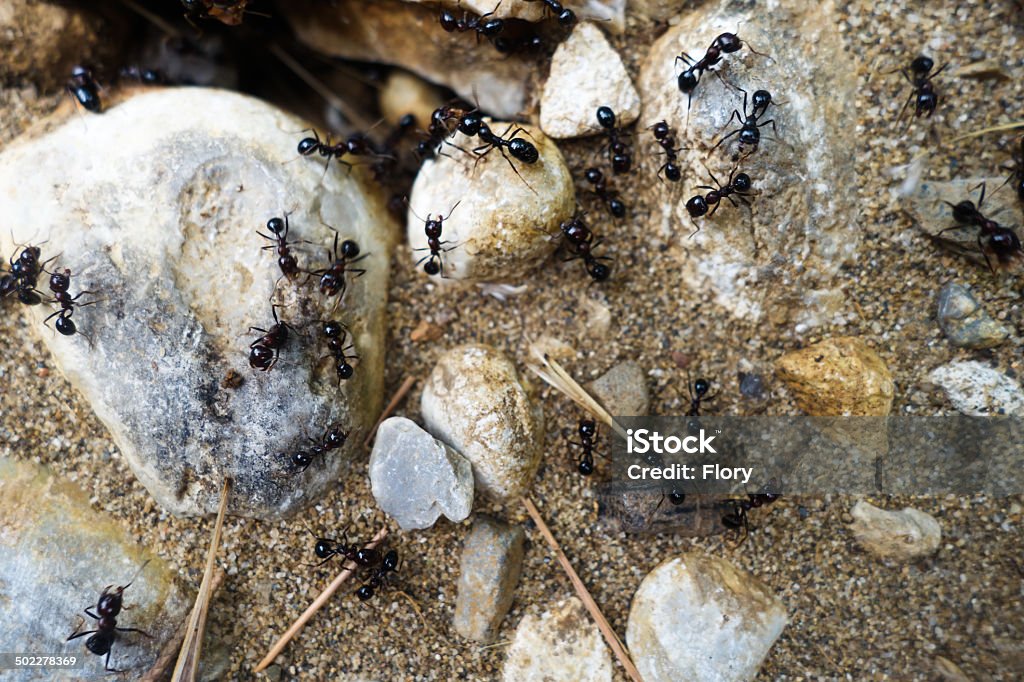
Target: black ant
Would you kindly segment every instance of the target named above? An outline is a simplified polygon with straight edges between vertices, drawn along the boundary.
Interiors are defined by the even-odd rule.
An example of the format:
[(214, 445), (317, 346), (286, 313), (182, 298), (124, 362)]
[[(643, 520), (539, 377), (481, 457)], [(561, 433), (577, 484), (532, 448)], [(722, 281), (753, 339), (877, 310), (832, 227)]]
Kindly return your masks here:
[[(735, 167), (729, 177), (727, 183), (723, 186), (709, 170), (709, 174), (716, 186), (698, 186), (697, 189), (709, 189), (705, 196), (695, 195), (686, 202), (686, 208), (691, 218), (697, 218), (706, 215), (713, 215), (719, 206), (721, 199), (725, 198), (735, 206), (737, 205), (731, 195), (735, 194), (743, 203), (749, 205), (749, 201), (745, 197), (749, 194), (752, 184), (750, 176), (745, 173), (736, 173)], [(690, 236), (692, 237), (700, 228), (698, 227)]]
[(593, 247), (599, 244), (600, 240), (595, 241), (593, 233), (583, 220), (580, 214), (560, 224), (560, 229), (570, 251), (574, 255), (568, 260), (582, 259), (588, 275), (595, 281), (603, 281), (608, 279), (611, 273), (611, 267), (599, 261), (612, 260), (607, 257), (595, 257), (592, 252)]
[(308, 439), (313, 445), (310, 450), (297, 450), (288, 455), (283, 454), (279, 456), (288, 458), (295, 474), (306, 470), (315, 459), (332, 450), (342, 447), (347, 440), (349, 433), (343, 430), (340, 424), (335, 424), (327, 429), (319, 441)]
[(331, 159), (335, 158), (346, 167), (351, 168), (351, 164), (343, 160), (344, 155), (361, 156), (375, 154), (376, 152), (371, 142), (367, 136), (361, 133), (357, 133), (336, 144), (331, 144), (331, 138), (329, 134), (324, 142), (320, 140), (318, 133), (314, 129), (313, 136), (301, 139), (297, 147), (298, 153), (303, 156), (310, 156), (317, 153), (328, 160), (325, 164), (325, 173)]
[[(570, 9), (564, 8), (562, 4), (557, 0), (541, 0), (549, 11), (555, 16), (560, 26), (567, 27), (571, 27), (576, 23), (577, 19), (575, 12)], [(538, 0), (526, 0), (530, 3)]]
[(584, 476), (590, 476), (594, 470), (594, 450), (597, 440), (597, 428), (595, 420), (583, 419), (579, 421), (578, 432), (580, 442), (569, 441), (570, 443), (581, 447), (583, 451), (577, 461), (577, 469), (580, 474)]
[[(488, 125), (480, 118), (476, 134), (482, 144), (471, 151), (478, 156), (478, 162), (494, 149), (496, 148), (516, 174), (525, 182), (518, 170), (513, 163), (508, 154), (518, 160), (528, 164), (535, 164), (539, 159), (539, 152), (533, 144), (525, 139), (515, 136), (521, 132), (526, 132), (523, 128), (519, 127), (512, 129), (515, 124), (510, 124), (501, 135), (494, 134)], [(461, 132), (465, 122), (464, 116), (459, 128)]]
[(718, 394), (709, 396), (707, 395), (710, 390), (711, 382), (704, 378), (699, 378), (695, 381), (689, 382), (687, 386), (690, 397), (690, 407), (685, 416), (700, 416), (700, 410), (702, 401), (712, 401)]
[(278, 264), (283, 274), (290, 279), (294, 278), (299, 272), (296, 258), (292, 254), (287, 238), (289, 230), (289, 214), (285, 213), (284, 218), (275, 217), (269, 220), (266, 224), (267, 229), (271, 232), (273, 236), (257, 232), (262, 237), (276, 243), (262, 247), (262, 250), (276, 250), (278, 255)]
[(102, 103), (98, 91), (100, 87), (94, 78), (92, 70), (86, 66), (78, 65), (72, 69), (70, 78), (65, 87), (68, 93), (85, 109), (94, 113), (100, 113), (102, 109)]
[(751, 153), (757, 149), (760, 141), (760, 132), (758, 128), (771, 124), (774, 132), (777, 136), (777, 128), (774, 120), (760, 121), (769, 106), (773, 103), (771, 94), (765, 90), (756, 90), (751, 99), (752, 109), (749, 114), (747, 109), (748, 101), (748, 91), (740, 89), (744, 93), (743, 112), (741, 117), (739, 110), (734, 109), (727, 124), (735, 119), (740, 123), (741, 127), (722, 138), (711, 150), (712, 152), (733, 136), (739, 135), (740, 150), (749, 146)]
[(930, 57), (920, 55), (910, 63), (909, 70), (904, 68), (900, 71), (913, 88), (904, 105), (897, 120), (901, 119), (910, 101), (915, 101), (915, 118), (920, 117), (923, 112), (928, 119), (933, 114), (938, 102), (938, 96), (934, 89), (934, 85), (931, 80), (948, 66), (948, 63), (932, 73), (934, 62)]
[[(677, 82), (679, 90), (688, 95), (688, 112), (692, 97), (703, 73), (719, 63), (724, 55), (736, 52), (743, 46), (744, 42), (734, 33), (725, 32), (716, 37), (706, 51), (705, 55), (701, 59), (696, 61), (688, 54), (684, 52), (676, 57), (676, 62), (682, 61), (689, 67), (678, 75)], [(752, 49), (748, 42), (747, 47), (755, 54), (761, 54)]]
[(937, 234), (967, 226), (976, 227), (979, 231), (977, 238), (978, 247), (991, 271), (996, 272), (985, 248), (985, 240), (987, 236), (987, 245), (996, 255), (1000, 263), (1007, 263), (1020, 254), (1022, 249), (1020, 240), (1012, 229), (1003, 226), (981, 214), (980, 209), (985, 197), (986, 186), (984, 182), (978, 186), (982, 189), (977, 208), (971, 200), (964, 200), (955, 205), (947, 201), (943, 201), (952, 208), (953, 218), (957, 225), (943, 230)]
[(99, 656), (105, 655), (105, 670), (112, 672), (123, 672), (109, 667), (110, 656), (112, 647), (116, 640), (118, 632), (135, 632), (151, 638), (149, 634), (142, 630), (134, 628), (118, 628), (116, 618), (122, 609), (123, 592), (133, 583), (129, 582), (126, 586), (120, 586), (111, 593), (109, 585), (102, 592), (97, 602), (95, 614), (89, 607), (85, 607), (85, 613), (92, 618), (97, 621), (97, 629), (81, 632), (77, 630), (65, 641), (70, 641), (86, 635), (92, 635), (86, 641), (86, 648), (92, 653)]
[(41, 250), (38, 246), (25, 246), (15, 260), (13, 254), (9, 260), (10, 272), (3, 276), (0, 286), (0, 296), (6, 296), (13, 292), (17, 292), (18, 301), (26, 305), (38, 305), (43, 301), (35, 287), (43, 266), (40, 262)]
[[(443, 222), (450, 217), (461, 201), (453, 206), (448, 215), (443, 217), (439, 214), (435, 219), (429, 213), (424, 223), (424, 228), (427, 241), (427, 247), (415, 250), (419, 251), (428, 250), (429, 254), (416, 262), (415, 267), (423, 263), (423, 271), (430, 276), (441, 274), (444, 278), (442, 252), (446, 252), (456, 248), (455, 245), (443, 250), (442, 246), (449, 243), (447, 240), (441, 241)], [(413, 210), (417, 218), (421, 219)]]
[(629, 146), (619, 137), (624, 134), (622, 130), (616, 126), (616, 116), (613, 110), (607, 106), (602, 106), (597, 109), (596, 115), (599, 125), (604, 131), (608, 139), (608, 155), (612, 165), (613, 172), (618, 175), (629, 171), (632, 163)]
[(742, 531), (740, 542), (744, 540), (749, 532), (748, 512), (753, 509), (771, 504), (782, 496), (778, 493), (770, 492), (767, 485), (761, 492), (747, 494), (746, 499), (731, 500), (732, 510), (722, 516), (721, 523), (728, 529)]
[(320, 277), (319, 286), (321, 293), (327, 296), (344, 295), (347, 286), (346, 273), (352, 273), (356, 278), (366, 273), (365, 269), (352, 268), (351, 265), (365, 258), (367, 254), (360, 255), (359, 245), (354, 240), (343, 240), (339, 251), (338, 242), (339, 235), (335, 229), (334, 243), (328, 257), (331, 263), (327, 268), (314, 271), (310, 274)]
[(264, 334), (250, 345), (249, 363), (252, 368), (264, 371), (269, 371), (277, 361), (280, 349), (284, 346), (289, 337), (289, 330), (296, 332), (289, 324), (280, 322), (277, 313), (278, 305), (274, 304), (272, 308), (274, 323), (268, 331), (261, 328), (250, 327), (248, 331), (255, 331)]
[(317, 536), (310, 531), (315, 538), (314, 553), (321, 561), (313, 566), (320, 566), (326, 563), (336, 556), (340, 556), (353, 563), (358, 567), (365, 568), (376, 566), (382, 563), (382, 558), (380, 552), (372, 548), (361, 547), (357, 544), (350, 544), (344, 539), (340, 542), (329, 538)]
[(470, 18), (469, 14), (464, 12), (461, 19), (457, 18), (453, 12), (447, 9), (442, 9), (440, 16), (440, 25), (447, 33), (458, 32), (475, 31), (478, 43), (481, 36), (491, 39), (495, 38), (504, 30), (505, 24), (503, 19), (495, 17), (489, 19), (497, 8), (478, 17)]
[(676, 146), (676, 141), (673, 129), (663, 120), (649, 127), (657, 143), (662, 147), (667, 160), (658, 170), (659, 178), (663, 172), (666, 179), (672, 182), (677, 182), (681, 180), (681, 169), (677, 163), (677, 154), (684, 149)]
[(353, 344), (344, 344), (350, 332), (345, 325), (335, 320), (323, 321), (322, 331), (327, 340), (328, 350), (335, 363), (335, 369), (339, 382), (350, 379), (354, 374), (354, 368), (348, 361), (352, 359), (358, 359), (357, 355), (350, 355), (346, 352), (354, 348)]
[(615, 217), (620, 218), (624, 217), (626, 213), (626, 205), (617, 196), (614, 192), (609, 190), (605, 179), (602, 172), (597, 168), (588, 168), (585, 172), (585, 178), (593, 187), (593, 191), (597, 194), (600, 199), (606, 203), (609, 213)]
[(49, 287), (54, 297), (51, 302), (60, 305), (60, 309), (45, 318), (44, 324), (54, 317), (58, 317), (54, 325), (56, 330), (63, 335), (70, 336), (76, 333), (77, 327), (71, 318), (76, 305), (80, 307), (92, 305), (97, 301), (86, 303), (75, 303), (82, 295), (94, 293), (89, 291), (83, 291), (73, 297), (69, 293), (71, 281), (71, 271), (65, 268), (62, 273), (56, 272), (50, 274)]
[(375, 569), (367, 581), (355, 591), (356, 596), (362, 601), (366, 601), (372, 598), (375, 594), (377, 589), (383, 586), (389, 573), (397, 572), (399, 561), (398, 551), (394, 550), (389, 550), (384, 556), (379, 567)]

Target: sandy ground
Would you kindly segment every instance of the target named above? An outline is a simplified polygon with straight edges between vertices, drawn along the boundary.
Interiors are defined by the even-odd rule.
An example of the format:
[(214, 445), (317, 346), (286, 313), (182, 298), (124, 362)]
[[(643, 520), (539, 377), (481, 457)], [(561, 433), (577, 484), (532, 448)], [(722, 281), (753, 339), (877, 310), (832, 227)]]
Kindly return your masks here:
[[(955, 358), (978, 358), (1020, 378), (1024, 366), (1015, 342), (994, 351), (972, 352), (951, 348), (934, 322), (934, 297), (941, 283), (953, 279), (974, 287), (990, 312), (1022, 334), (1019, 286), (1001, 285), (985, 270), (938, 251), (921, 237), (890, 191), (895, 184), (884, 171), (934, 147), (929, 178), (940, 179), (992, 172), (1008, 160), (1007, 136), (990, 135), (948, 145), (954, 135), (1018, 117), (1024, 109), (1024, 21), (1016, 4), (946, 1), (909, 10), (888, 2), (845, 4), (839, 26), (859, 68), (858, 182), (858, 193), (864, 242), (859, 264), (840, 275), (847, 294), (862, 316), (846, 329), (820, 328), (802, 338), (780, 329), (731, 321), (705, 297), (683, 290), (670, 260), (645, 240), (643, 226), (650, 209), (641, 199), (631, 223), (608, 236), (609, 252), (617, 258), (618, 277), (601, 287), (587, 287), (577, 263), (547, 262), (530, 282), (528, 295), (502, 303), (471, 290), (443, 290), (414, 272), (404, 248), (393, 258), (387, 386), (393, 391), (406, 376), (425, 377), (441, 349), (466, 341), (489, 342), (524, 362), (527, 339), (546, 334), (573, 346), (577, 356), (564, 364), (578, 379), (593, 379), (621, 360), (636, 359), (650, 374), (654, 413), (683, 412), (687, 389), (679, 360), (723, 385), (714, 413), (742, 414), (755, 408), (740, 397), (735, 373), (742, 358), (767, 371), (779, 354), (831, 335), (857, 334), (868, 340), (888, 363), (898, 387), (894, 411), (938, 415), (951, 408), (923, 379), (931, 368)], [(565, 440), (578, 412), (566, 399), (545, 389), (544, 403), (549, 419), (547, 457), (531, 494), (615, 629), (624, 634), (631, 596), (644, 575), (666, 557), (689, 549), (724, 556), (769, 584), (790, 610), (791, 622), (769, 655), (759, 679), (943, 679), (940, 671), (956, 664), (972, 679), (1019, 679), (1024, 673), (1022, 498), (881, 499), (875, 503), (896, 509), (909, 504), (937, 516), (944, 531), (943, 545), (934, 557), (910, 566), (887, 565), (861, 552), (846, 529), (850, 498), (786, 499), (752, 517), (757, 530), (737, 549), (723, 538), (629, 537), (599, 528), (592, 485), (573, 472)], [(505, 647), (521, 617), (573, 592), (521, 507), (491, 508), (490, 512), (527, 526), (530, 542), (522, 580), (495, 646), (466, 643), (451, 631), (460, 546), (469, 525), (443, 522), (429, 532), (393, 535), (391, 543), (402, 552), (401, 585), (419, 607), (393, 592), (364, 605), (345, 590), (324, 609), (277, 661), (284, 679), (489, 680), (499, 678)], [(169, 518), (135, 480), (98, 420), (58, 374), (15, 306), (5, 304), (0, 320), (0, 452), (43, 463), (90, 491), (92, 505), (119, 520), (137, 541), (154, 547), (197, 587), (211, 521)], [(252, 668), (279, 635), (329, 580), (336, 567), (310, 568), (310, 543), (303, 522), (368, 538), (380, 524), (361, 461), (337, 489), (299, 519), (278, 523), (228, 520), (221, 559), (230, 576), (212, 608), (207, 660), (227, 679), (252, 679)], [(1006, 81), (941, 77), (942, 102), (931, 125), (917, 121), (906, 134), (893, 122), (907, 90), (899, 75), (880, 74), (908, 61), (921, 50), (956, 65), (996, 58), (1015, 79)], [(0, 132), (4, 141), (58, 101), (7, 90), (0, 97)], [(648, 33), (633, 30), (614, 41), (635, 76)], [(596, 336), (586, 326), (589, 299), (611, 309), (612, 331)], [(409, 333), (424, 319), (443, 326), (443, 339), (414, 344)], [(578, 172), (595, 151), (595, 142), (576, 142), (562, 147)], [(775, 381), (769, 413), (793, 413), (792, 403)], [(635, 175), (620, 191), (634, 195), (649, 179)], [(398, 412), (417, 418), (418, 390)], [(1020, 225), (1020, 213), (1004, 223)]]

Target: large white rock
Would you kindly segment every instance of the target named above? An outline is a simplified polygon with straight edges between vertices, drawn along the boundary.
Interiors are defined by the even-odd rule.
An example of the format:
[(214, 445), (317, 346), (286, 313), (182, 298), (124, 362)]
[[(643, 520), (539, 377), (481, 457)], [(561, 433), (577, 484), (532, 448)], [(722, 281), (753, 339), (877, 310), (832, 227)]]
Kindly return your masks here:
[(421, 412), (426, 429), (470, 460), (478, 490), (500, 500), (515, 498), (526, 491), (539, 466), (544, 432), (543, 409), (531, 394), (529, 385), (520, 378), (512, 361), (495, 348), (481, 344), (457, 346), (442, 355), (428, 378), (421, 396)]
[[(48, 267), (71, 268), (73, 293), (89, 288), (100, 302), (75, 311), (74, 322), (92, 338), (59, 336), (41, 324), (50, 306), (27, 308), (32, 330), (39, 334), (64, 374), (89, 402), (139, 478), (162, 506), (179, 515), (215, 512), (224, 475), (234, 479), (230, 512), (267, 518), (289, 513), (320, 497), (359, 447), (359, 436), (297, 474), (279, 454), (307, 448), (335, 421), (354, 434), (365, 433), (379, 413), (382, 385), (384, 318), (391, 244), (385, 208), (356, 176), (336, 166), (324, 174), (322, 161), (298, 158), (295, 147), (304, 123), (254, 98), (217, 90), (180, 88), (147, 91), (99, 115), (77, 115), (50, 125), (49, 132), (14, 143), (0, 155), (0, 197), (8, 227), (0, 231), (0, 246), (5, 254), (14, 252), (14, 242), (41, 244), (43, 259), (57, 257)], [(259, 336), (249, 326), (267, 328), (273, 323), (270, 300), (281, 274), (274, 251), (260, 251), (269, 242), (258, 236), (269, 218), (290, 212), (291, 240), (311, 241), (293, 246), (301, 268), (325, 267), (324, 251), (334, 235), (325, 222), (362, 247), (364, 276), (351, 279), (341, 307), (317, 291), (315, 278), (279, 281), (280, 317), (296, 328), (271, 372), (254, 371), (248, 364), (249, 345)], [(329, 316), (343, 320), (354, 333), (355, 377), (339, 387), (318, 323)]]
[(663, 562), (646, 576), (633, 598), (626, 633), (628, 646), (634, 661), (645, 682), (736, 682), (753, 680), (769, 650), (788, 622), (785, 607), (768, 586), (723, 559), (696, 553), (689, 553)]
[(503, 672), (504, 682), (610, 682), (612, 678), (612, 665), (610, 655), (599, 630), (576, 597), (571, 597), (556, 604), (539, 616), (526, 614), (520, 622), (508, 652)]
[[(425, 161), (417, 176), (410, 197), (407, 218), (407, 232), (412, 258), (418, 261), (428, 254), (424, 223), (428, 217), (444, 217), (442, 237), (444, 251), (441, 256), (444, 277), (477, 282), (518, 282), (558, 247), (560, 223), (571, 218), (575, 210), (575, 185), (561, 153), (553, 141), (533, 126), (523, 125), (517, 136), (534, 144), (540, 156), (536, 162), (528, 164), (510, 157), (515, 169), (494, 148), (480, 161), (446, 144), (437, 158)], [(458, 133), (449, 142), (467, 151), (479, 145), (479, 140)], [(502, 134), (511, 125), (503, 122), (488, 122), (494, 134)]]
[[(708, 2), (687, 13), (654, 43), (645, 59), (637, 83), (644, 104), (638, 130), (664, 120), (675, 129), (683, 177), (681, 183), (651, 183), (652, 224), (669, 225), (683, 276), (692, 292), (711, 296), (715, 303), (739, 319), (766, 320), (801, 331), (819, 325), (846, 322), (848, 300), (835, 281), (842, 266), (855, 262), (863, 231), (857, 228), (853, 193), (836, 189), (857, 185), (853, 152), (856, 146), (855, 79), (848, 77), (855, 66), (840, 37), (834, 2), (813, 3), (779, 0), (769, 9), (727, 2)], [(759, 149), (741, 161), (736, 158), (738, 135), (711, 151), (721, 137), (739, 128), (731, 113), (743, 107), (743, 93), (767, 89), (775, 102), (760, 120), (776, 122), (762, 127)], [(722, 201), (715, 215), (691, 219), (685, 204), (692, 196), (709, 192), (697, 186), (714, 185), (705, 166), (724, 184), (735, 167), (752, 178), (751, 208)], [(744, 43), (738, 51), (722, 55), (722, 61), (702, 77), (691, 98), (679, 90), (676, 79), (686, 66), (675, 59), (684, 51), (699, 60), (720, 33), (735, 31)], [(653, 175), (665, 159), (659, 156), (647, 171)], [(639, 134), (646, 145), (654, 144), (650, 132)]]
[(1024, 393), (1018, 383), (996, 369), (984, 363), (971, 360), (969, 361), (955, 361), (934, 369), (929, 375), (930, 380), (943, 388), (952, 405), (963, 414), (970, 416), (988, 416), (1003, 415), (1015, 417), (1024, 417)]
[(639, 96), (619, 55), (612, 47), (599, 28), (592, 23), (587, 22), (579, 24), (553, 54), (548, 78), (544, 85), (540, 103), (540, 128), (553, 138), (566, 138), (604, 133), (596, 121), (596, 110), (602, 106), (609, 106), (615, 112), (618, 126), (627, 126), (638, 119), (641, 104)]

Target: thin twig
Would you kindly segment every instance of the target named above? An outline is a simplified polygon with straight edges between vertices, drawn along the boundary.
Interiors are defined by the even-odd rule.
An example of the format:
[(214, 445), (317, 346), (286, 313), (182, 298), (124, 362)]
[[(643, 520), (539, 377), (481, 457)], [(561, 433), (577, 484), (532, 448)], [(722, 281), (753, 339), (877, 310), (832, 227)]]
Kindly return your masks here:
[(578, 384), (559, 363), (545, 353), (535, 343), (530, 345), (530, 351), (537, 363), (528, 363), (527, 367), (554, 388), (567, 396), (584, 409), (616, 431), (622, 438), (626, 438), (626, 432), (603, 407)]
[[(259, 673), (269, 666), (303, 627), (329, 599), (348, 578), (355, 573), (356, 565), (346, 560), (342, 570), (329, 585), (275, 643), (269, 652), (255, 667), (254, 672)], [(367, 543), (366, 548), (371, 549), (380, 544), (388, 535), (388, 529), (384, 527)]]
[(269, 49), (278, 59), (327, 102), (331, 106), (341, 112), (348, 122), (359, 129), (367, 129), (371, 127), (371, 122), (358, 111), (333, 93), (324, 83), (319, 80), (293, 57), (277, 44), (271, 44)]
[(631, 659), (627, 650), (612, 628), (580, 578), (573, 568), (537, 509), (530, 499), (522, 496), (521, 501), (547, 542), (556, 553), (556, 557), (571, 581), (576, 591), (610, 647), (632, 681), (637, 682), (643, 682), (640, 674)]
[(1024, 120), (1001, 124), (985, 128), (958, 136), (954, 138), (949, 142), (952, 144), (970, 138), (976, 137), (990, 133), (997, 132), (1002, 132), (1024, 127)]
[[(187, 616), (184, 622), (180, 623), (174, 634), (163, 647), (156, 661), (148, 672), (141, 678), (141, 682), (160, 682), (176, 658), (183, 642), (187, 625), (189, 619)], [(225, 580), (226, 572), (223, 568), (217, 567), (211, 586), (211, 598), (219, 589)]]
[(383, 411), (373, 427), (368, 434), (363, 444), (364, 448), (370, 449), (371, 443), (379, 426), (395, 409), (408, 392), (410, 391), (417, 381), (416, 377), (408, 376), (404, 381)]
[(199, 679), (198, 672), (206, 621), (212, 590), (216, 556), (218, 551), (231, 487), (231, 479), (225, 478), (222, 485), (218, 512), (207, 556), (203, 578), (195, 605), (188, 620), (181, 649), (171, 678), (172, 682), (191, 682)]
[(132, 0), (121, 0), (122, 4), (126, 5), (130, 9), (134, 11), (153, 24), (171, 38), (177, 39), (181, 37), (181, 33), (176, 28), (156, 14), (141, 6)]

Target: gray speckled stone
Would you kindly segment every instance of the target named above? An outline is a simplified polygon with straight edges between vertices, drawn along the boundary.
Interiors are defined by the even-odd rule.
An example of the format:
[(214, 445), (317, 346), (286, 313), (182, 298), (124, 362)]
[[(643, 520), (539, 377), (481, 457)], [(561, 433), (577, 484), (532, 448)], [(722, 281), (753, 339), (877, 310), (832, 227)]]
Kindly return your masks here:
[(463, 637), (482, 642), (492, 641), (512, 603), (514, 592), (520, 577), (524, 553), (525, 534), (520, 526), (513, 526), (485, 515), (477, 515), (463, 546), (453, 628)]
[[(57, 478), (44, 467), (0, 457), (0, 602), (4, 616), (4, 627), (0, 629), (0, 652), (72, 655), (85, 659), (84, 667), (73, 676), (117, 679), (103, 672), (104, 657), (92, 654), (85, 648), (89, 635), (65, 642), (81, 623), (83, 630), (93, 629), (96, 623), (82, 611), (88, 606), (94, 611), (102, 590), (132, 583), (123, 593), (124, 609), (117, 618), (117, 626), (144, 629), (152, 638), (133, 633), (119, 634), (111, 650), (110, 667), (127, 670), (130, 679), (138, 679), (152, 664), (193, 604), (175, 580), (175, 572), (160, 558), (137, 544), (120, 527), (91, 509), (87, 495), (75, 485)], [(8, 681), (65, 678), (53, 671), (5, 670), (0, 677)]]
[(437, 440), (409, 419), (402, 417), (392, 417), (379, 424), (369, 464), (369, 473), (373, 495), (382, 510), (397, 521), (402, 529), (421, 529), (431, 527), (442, 514), (452, 521), (459, 522), (468, 517), (472, 507), (474, 488), (473, 474), (469, 461), (445, 444)]
[(939, 293), (937, 314), (939, 325), (952, 344), (962, 348), (981, 349), (991, 348), (1001, 344), (1009, 336), (1009, 330), (986, 313), (969, 288), (952, 282), (945, 285)]
[(637, 362), (630, 360), (614, 366), (599, 378), (588, 384), (587, 388), (598, 401), (614, 416), (647, 416), (649, 408), (649, 396), (645, 373)]
[[(255, 98), (210, 88), (154, 88), (109, 108), (101, 115), (75, 115), (54, 123), (39, 137), (21, 137), (0, 153), (0, 199), (10, 228), (0, 229), (0, 254), (13, 253), (13, 242), (42, 244), (42, 259), (57, 257), (48, 267), (72, 270), (71, 292), (96, 291), (97, 305), (75, 309), (74, 320), (82, 333), (66, 338), (41, 324), (53, 306), (22, 307), (30, 330), (38, 334), (71, 384), (87, 399), (140, 481), (163, 507), (174, 514), (215, 514), (223, 477), (234, 479), (228, 513), (267, 519), (289, 514), (320, 498), (361, 448), (358, 436), (296, 474), (283, 454), (306, 448), (334, 422), (353, 433), (365, 433), (378, 415), (383, 392), (384, 322), (392, 234), (384, 202), (364, 189), (360, 174), (297, 156), (295, 131), (307, 126), (301, 121)], [(324, 251), (335, 235), (324, 222), (360, 245), (365, 276), (351, 278), (341, 306), (309, 284), (282, 279), (274, 251), (262, 251), (267, 220), (291, 210), (289, 239), (314, 242), (294, 247), (300, 269), (323, 268)], [(249, 367), (249, 345), (259, 335), (248, 328), (272, 326), (271, 295), (280, 303), (279, 317), (294, 327), (271, 372)], [(317, 323), (329, 315), (348, 324), (358, 358), (354, 377), (340, 386)], [(39, 165), (38, 159), (60, 148), (60, 163)]]

